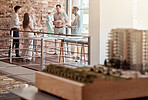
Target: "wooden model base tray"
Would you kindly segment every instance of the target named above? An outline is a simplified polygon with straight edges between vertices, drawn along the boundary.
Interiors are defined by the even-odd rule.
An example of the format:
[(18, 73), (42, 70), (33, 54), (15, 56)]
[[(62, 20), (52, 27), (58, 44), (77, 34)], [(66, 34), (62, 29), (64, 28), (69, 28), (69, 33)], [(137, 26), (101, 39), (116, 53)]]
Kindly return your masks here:
[(74, 81), (60, 77), (53, 75), (41, 72), (37, 72), (36, 75), (36, 87), (40, 90), (44, 91), (69, 100), (103, 100), (120, 99), (124, 99), (135, 98), (144, 97), (148, 96), (148, 78), (141, 79), (137, 79), (118, 81), (109, 81), (98, 78), (91, 84), (85, 84)]

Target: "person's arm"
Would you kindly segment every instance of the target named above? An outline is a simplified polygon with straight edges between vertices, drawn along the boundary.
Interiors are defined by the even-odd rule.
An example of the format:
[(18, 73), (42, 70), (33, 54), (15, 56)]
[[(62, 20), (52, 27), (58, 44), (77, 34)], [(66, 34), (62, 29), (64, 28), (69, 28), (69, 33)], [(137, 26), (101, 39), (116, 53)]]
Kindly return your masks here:
[(54, 18), (53, 21), (53, 25), (56, 25), (57, 24), (55, 16), (55, 13), (53, 17)]
[(65, 23), (59, 22), (57, 23), (60, 25), (62, 25), (62, 27), (66, 27), (64, 26), (68, 25), (68, 18), (66, 13), (64, 13), (65, 21)]
[(78, 15), (78, 18), (76, 20), (76, 25), (70, 27), (74, 29), (79, 29), (81, 27), (82, 21), (81, 23), (81, 19)]
[(64, 13), (65, 19), (65, 23), (62, 23), (63, 27), (64, 26), (68, 25), (68, 17), (66, 13)]
[(75, 22), (75, 24), (71, 26), (71, 27), (73, 34), (81, 34), (81, 30), (82, 26), (81, 28), (82, 23), (81, 19), (78, 15), (78, 19), (77, 17), (74, 22)]

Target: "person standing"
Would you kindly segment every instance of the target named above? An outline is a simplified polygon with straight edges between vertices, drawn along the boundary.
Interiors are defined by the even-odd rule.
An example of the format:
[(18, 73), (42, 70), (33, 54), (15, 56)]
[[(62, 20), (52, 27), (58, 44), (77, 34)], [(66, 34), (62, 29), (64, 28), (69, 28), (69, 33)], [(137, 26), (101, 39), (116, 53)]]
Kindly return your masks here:
[(33, 21), (33, 25), (35, 28), (36, 22), (36, 18), (34, 14), (35, 12), (33, 8), (31, 7), (29, 7), (27, 12), (28, 12), (29, 15)]
[(81, 35), (82, 27), (82, 21), (80, 15), (78, 14), (79, 8), (75, 6), (72, 8), (72, 14), (76, 15), (75, 16), (74, 19), (71, 24), (71, 25), (72, 26), (68, 25), (68, 28), (71, 28), (71, 34), (74, 35)]
[[(25, 37), (28, 37), (30, 39), (26, 39), (25, 38), (22, 52), (22, 56), (26, 58), (25, 59), (28, 61), (31, 61), (32, 60), (32, 56), (33, 44), (33, 40), (30, 38), (34, 37), (34, 33), (26, 32), (22, 35)], [(29, 15), (30, 14), (26, 13), (24, 14), (23, 27), (24, 31), (33, 31), (34, 27), (33, 20)]]
[[(71, 29), (71, 34), (74, 35), (81, 35), (82, 27), (82, 21), (80, 15), (78, 14), (79, 8), (75, 6), (72, 8), (72, 14), (76, 15), (75, 16), (71, 24), (71, 27), (69, 24), (68, 27), (69, 28)], [(74, 52), (79, 52), (79, 47), (76, 47), (76, 43), (74, 46), (73, 45), (71, 51)], [(73, 58), (77, 60), (75, 61), (78, 62), (76, 61), (80, 59), (80, 55), (77, 53), (71, 53), (74, 54)]]
[[(65, 26), (68, 25), (68, 18), (66, 13), (62, 11), (61, 6), (62, 5), (57, 4), (56, 7), (57, 12), (53, 15), (54, 19), (53, 24), (55, 26), (54, 29), (54, 33), (57, 34), (65, 34), (66, 30), (65, 32)], [(58, 48), (57, 47), (57, 40), (55, 40), (55, 48)], [(55, 49), (55, 53), (54, 53), (56, 56), (56, 49)]]
[(46, 20), (46, 24), (48, 32), (49, 33), (53, 33), (52, 26), (53, 28), (53, 22), (52, 24), (53, 18), (53, 17), (51, 13), (52, 12), (48, 13), (47, 17), (46, 15), (47, 22)]
[[(19, 37), (19, 31), (18, 31), (20, 27), (21, 23), (19, 20), (19, 15), (21, 12), (21, 6), (15, 6), (14, 8), (15, 12), (11, 17), (10, 25), (11, 29), (13, 32), (13, 37)], [(16, 57), (20, 57), (19, 52), (19, 39), (13, 39), (13, 44), (12, 49), (15, 45), (15, 48), (16, 50), (15, 49)], [(10, 56), (10, 49), (9, 51), (9, 58)], [(11, 36), (11, 31), (10, 34)]]
[(54, 14), (54, 18), (53, 25), (55, 26), (54, 31), (54, 33), (59, 34), (65, 34), (65, 26), (68, 25), (68, 18), (66, 13), (62, 11), (61, 6), (62, 5), (57, 4), (56, 7), (57, 12)]
[[(47, 21), (46, 19), (46, 25), (48, 33), (53, 33), (53, 25), (52, 20), (53, 22), (53, 17), (51, 13), (52, 12), (48, 13), (48, 15), (46, 17)], [(47, 35), (50, 36), (54, 36), (52, 35)]]

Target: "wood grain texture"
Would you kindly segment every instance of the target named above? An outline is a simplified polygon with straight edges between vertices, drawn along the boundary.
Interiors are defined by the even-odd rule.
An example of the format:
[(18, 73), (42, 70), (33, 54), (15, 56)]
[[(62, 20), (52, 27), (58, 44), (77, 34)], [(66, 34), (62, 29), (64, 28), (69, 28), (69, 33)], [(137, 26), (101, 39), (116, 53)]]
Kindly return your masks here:
[(112, 81), (104, 80), (100, 78), (98, 78), (91, 84), (84, 84), (70, 80), (64, 78), (41, 72), (37, 72), (36, 75), (36, 87), (40, 89), (41, 90), (48, 92), (60, 97), (70, 100), (113, 100), (124, 99), (135, 98), (144, 97), (148, 97), (148, 78), (139, 79), (135, 79), (119, 81)]
[(38, 90), (42, 90), (50, 93), (63, 98), (73, 100), (82, 100), (82, 88), (84, 85), (84, 84), (70, 80), (60, 77), (49, 74), (44, 73), (40, 72), (37, 72), (36, 75), (36, 87), (40, 89)]

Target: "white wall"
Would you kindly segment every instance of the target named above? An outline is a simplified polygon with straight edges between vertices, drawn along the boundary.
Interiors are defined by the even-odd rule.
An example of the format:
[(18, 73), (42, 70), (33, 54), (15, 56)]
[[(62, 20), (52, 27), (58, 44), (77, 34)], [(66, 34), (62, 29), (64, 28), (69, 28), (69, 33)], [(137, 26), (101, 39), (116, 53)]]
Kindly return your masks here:
[(100, 58), (100, 0), (90, 0), (89, 3), (89, 34), (91, 37), (91, 42), (90, 46), (91, 44), (90, 55), (90, 59), (91, 59), (90, 63), (91, 65), (95, 65), (99, 64)]
[(137, 28), (140, 29), (144, 29), (148, 30), (148, 0), (138, 0), (138, 4), (137, 9), (138, 10), (137, 13)]
[[(133, 0), (99, 0), (101, 1), (100, 4), (101, 5), (100, 8), (100, 19), (101, 23), (100, 30), (101, 28), (100, 33), (100, 63), (103, 64), (107, 54), (107, 47), (108, 33), (112, 30), (110, 29), (121, 28), (132, 28), (133, 26)], [(96, 11), (95, 9), (94, 12)], [(148, 20), (147, 23), (148, 25)]]

